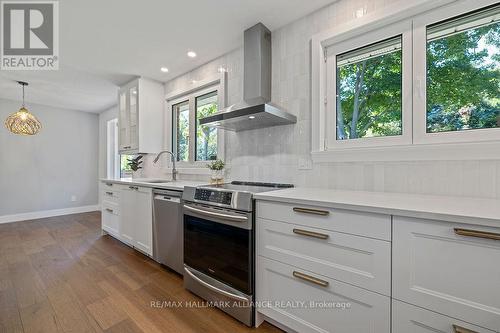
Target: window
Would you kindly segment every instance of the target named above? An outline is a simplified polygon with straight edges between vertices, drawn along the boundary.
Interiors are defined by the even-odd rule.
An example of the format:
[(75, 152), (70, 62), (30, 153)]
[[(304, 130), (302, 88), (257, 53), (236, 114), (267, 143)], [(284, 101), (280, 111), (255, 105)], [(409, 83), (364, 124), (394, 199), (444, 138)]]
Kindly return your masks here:
[[(493, 154), (494, 144), (500, 141), (500, 5), (491, 0), (465, 0), (457, 2), (451, 0), (445, 5), (428, 0), (424, 6), (408, 3), (392, 8), (390, 15), (383, 13), (359, 21), (359, 25), (351, 24), (313, 36), (312, 47), (313, 58), (312, 77), (312, 107), (313, 156), (322, 161), (351, 160), (360, 159), (360, 150), (350, 148), (371, 148), (365, 151), (374, 160), (383, 160), (372, 148), (379, 148), (378, 153), (386, 155), (388, 160), (397, 160), (391, 151), (411, 159), (410, 149), (423, 159), (440, 157), (439, 150), (456, 159), (458, 151), (466, 146), (471, 150), (460, 155), (477, 156), (477, 143), (482, 142), (481, 150)], [(425, 153), (417, 147), (437, 143)]]
[(382, 136), (396, 136), (402, 134), (402, 38), (399, 36), (394, 38), (352, 51), (337, 55), (337, 71), (336, 86), (337, 90), (336, 105), (336, 140), (342, 140)]
[(189, 161), (189, 131), (190, 127), (189, 106), (189, 100), (173, 105), (173, 113), (176, 120), (175, 128), (176, 128), (176, 155), (178, 161)]
[(138, 155), (127, 155), (123, 154), (121, 155), (120, 156), (120, 178), (128, 178), (132, 177), (133, 170), (130, 167), (127, 160), (135, 158)]
[(500, 16), (499, 6), (443, 22), (427, 26), (427, 78), (426, 93), (427, 103), (426, 129), (427, 133), (431, 133), (500, 127), (500, 24), (498, 20)]
[(221, 140), (218, 135), (218, 129), (206, 126), (200, 125), (200, 119), (213, 114), (218, 111), (221, 103), (220, 85), (211, 85), (187, 94), (181, 94), (176, 98), (168, 101), (172, 112), (172, 148), (177, 157), (177, 161), (193, 164), (200, 162), (204, 162), (222, 157), (220, 152), (222, 147)]
[(196, 97), (196, 150), (196, 161), (204, 161), (217, 159), (217, 129), (215, 128), (204, 126), (199, 124), (199, 119), (206, 117), (218, 111), (217, 90), (204, 95)]
[(107, 178), (113, 179), (120, 177), (120, 156), (118, 150), (118, 120), (119, 119), (115, 118), (107, 121), (107, 148), (106, 152), (107, 158)]

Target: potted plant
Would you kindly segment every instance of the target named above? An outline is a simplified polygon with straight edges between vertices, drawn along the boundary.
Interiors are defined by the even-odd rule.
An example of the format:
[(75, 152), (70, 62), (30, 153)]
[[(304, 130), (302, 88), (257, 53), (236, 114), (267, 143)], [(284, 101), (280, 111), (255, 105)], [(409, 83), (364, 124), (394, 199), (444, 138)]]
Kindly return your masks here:
[(133, 173), (132, 176), (132, 178), (134, 178), (134, 174), (139, 170), (142, 169), (141, 163), (142, 165), (143, 161), (142, 160), (143, 156), (144, 155), (139, 155), (133, 158), (128, 158), (127, 161), (127, 165)]
[(223, 172), (225, 165), (224, 161), (220, 160), (215, 160), (211, 162), (206, 166), (212, 171), (211, 179), (211, 183), (216, 185), (224, 183), (223, 182)]

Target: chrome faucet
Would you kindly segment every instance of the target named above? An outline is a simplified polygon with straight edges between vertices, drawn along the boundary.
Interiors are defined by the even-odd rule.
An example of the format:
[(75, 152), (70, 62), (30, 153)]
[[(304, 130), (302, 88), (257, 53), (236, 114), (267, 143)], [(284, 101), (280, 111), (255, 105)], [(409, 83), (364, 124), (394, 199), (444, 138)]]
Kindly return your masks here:
[(154, 164), (156, 164), (161, 156), (166, 153), (170, 154), (171, 156), (171, 160), (173, 165), (172, 172), (172, 180), (175, 181), (177, 180), (176, 158), (175, 154), (173, 152), (165, 150), (160, 152), (153, 161)]

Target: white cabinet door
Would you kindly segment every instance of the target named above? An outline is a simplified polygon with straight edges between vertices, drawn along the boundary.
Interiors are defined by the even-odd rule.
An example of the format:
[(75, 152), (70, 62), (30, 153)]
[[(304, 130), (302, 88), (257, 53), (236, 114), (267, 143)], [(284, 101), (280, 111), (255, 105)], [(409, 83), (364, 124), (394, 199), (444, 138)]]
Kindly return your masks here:
[(390, 298), (349, 284), (340, 282), (314, 273), (259, 256), (257, 260), (256, 288), (257, 310), (262, 314), (297, 332), (308, 332), (323, 333), (327, 332), (342, 333), (390, 333)]
[(134, 232), (134, 247), (147, 254), (152, 256), (152, 207), (152, 188), (147, 188), (139, 187), (135, 194), (135, 200), (134, 207), (135, 211)]
[(143, 252), (152, 256), (152, 189), (143, 187), (133, 186), (128, 186), (121, 191), (120, 196), (120, 205), (121, 223), (120, 234), (123, 241)]
[(393, 228), (393, 298), (455, 318), (496, 331), (500, 331), (500, 240), (486, 239), (489, 237), (494, 238), (492, 233), (500, 234), (500, 228), (495, 228), (401, 217), (394, 217)]
[(138, 84), (135, 84), (131, 87), (127, 88), (128, 105), (128, 109), (129, 123), (128, 121), (129, 129), (129, 137), (130, 149), (135, 150), (139, 149), (139, 139), (138, 135), (139, 127), (138, 111), (139, 89)]
[(493, 333), (495, 332), (476, 326), (433, 312), (408, 304), (398, 301), (393, 301), (392, 311), (392, 319), (393, 323), (392, 328), (392, 333), (469, 333)]
[(138, 187), (133, 186), (129, 186), (121, 190), (120, 197), (121, 223), (120, 228), (120, 233), (122, 240), (130, 245), (134, 246), (134, 238), (136, 218), (136, 212), (137, 214), (136, 205), (136, 192)]
[(128, 94), (128, 90), (122, 89), (119, 93), (118, 101), (119, 113), (118, 121), (119, 127), (119, 151), (125, 151), (131, 149), (130, 138), (129, 128), (130, 130), (129, 121)]

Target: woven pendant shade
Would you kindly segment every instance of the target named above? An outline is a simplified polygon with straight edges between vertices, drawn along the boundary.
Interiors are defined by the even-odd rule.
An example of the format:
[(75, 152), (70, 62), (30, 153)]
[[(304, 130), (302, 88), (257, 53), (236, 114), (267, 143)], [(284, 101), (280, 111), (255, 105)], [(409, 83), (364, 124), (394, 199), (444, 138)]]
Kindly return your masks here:
[(22, 87), (22, 97), (23, 103), (21, 108), (16, 112), (9, 115), (5, 121), (5, 125), (7, 129), (11, 132), (15, 134), (24, 135), (34, 135), (38, 133), (41, 128), (41, 124), (39, 120), (25, 108), (25, 93), (24, 89), (28, 84), (27, 82), (17, 81)]
[(24, 107), (21, 107), (19, 111), (16, 112), (9, 115), (5, 121), (5, 125), (7, 129), (11, 132), (15, 134), (24, 135), (34, 135), (38, 133), (41, 128), (41, 124), (37, 118), (32, 114)]

